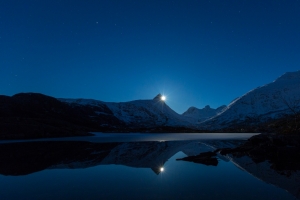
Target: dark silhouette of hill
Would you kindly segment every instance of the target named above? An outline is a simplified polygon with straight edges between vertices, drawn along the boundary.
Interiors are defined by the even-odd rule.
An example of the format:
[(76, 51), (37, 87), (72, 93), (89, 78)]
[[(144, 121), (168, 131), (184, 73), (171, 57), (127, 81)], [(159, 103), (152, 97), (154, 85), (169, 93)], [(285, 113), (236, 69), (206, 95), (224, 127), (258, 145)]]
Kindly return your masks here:
[[(122, 125), (121, 121), (114, 117), (110, 110), (104, 105), (102, 108), (98, 107), (96, 109), (89, 106), (76, 106), (74, 107), (61, 102), (52, 97), (37, 93), (20, 93), (11, 97), (2, 95), (0, 97), (0, 139), (27, 139), (32, 138), (55, 137), (69, 136), (90, 135), (88, 131), (106, 131), (112, 127), (102, 127), (101, 124), (109, 124), (115, 127)], [(104, 114), (95, 114), (95, 112), (100, 112)]]

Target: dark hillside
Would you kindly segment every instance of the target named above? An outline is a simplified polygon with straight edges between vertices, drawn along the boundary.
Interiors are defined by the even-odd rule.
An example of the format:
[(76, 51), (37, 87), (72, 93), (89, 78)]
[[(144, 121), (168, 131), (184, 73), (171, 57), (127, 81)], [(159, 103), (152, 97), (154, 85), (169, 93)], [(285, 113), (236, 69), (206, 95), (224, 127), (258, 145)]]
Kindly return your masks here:
[(95, 115), (94, 110), (86, 106), (82, 106), (80, 109), (63, 103), (52, 97), (36, 93), (20, 93), (11, 97), (0, 95), (0, 139), (24, 139), (31, 138), (54, 137), (88, 135), (88, 131), (104, 131), (110, 128), (108, 127), (105, 128), (101, 126), (102, 123), (106, 124), (108, 122), (116, 126), (120, 125), (122, 123), (112, 115), (110, 110), (107, 107), (97, 111), (105, 113), (94, 118), (91, 116)]

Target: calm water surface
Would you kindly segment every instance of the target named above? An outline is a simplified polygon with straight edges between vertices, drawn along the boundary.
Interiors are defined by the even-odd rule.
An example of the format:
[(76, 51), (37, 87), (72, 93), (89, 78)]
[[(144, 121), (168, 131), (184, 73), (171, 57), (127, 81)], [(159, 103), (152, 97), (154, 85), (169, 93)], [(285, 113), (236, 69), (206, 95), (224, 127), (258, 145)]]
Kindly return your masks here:
[(175, 134), (174, 139), (166, 138), (165, 134), (155, 136), (157, 140), (151, 139), (145, 141), (149, 134), (144, 137), (134, 134), (129, 137), (130, 141), (123, 142), (119, 140), (125, 135), (105, 135), (102, 143), (100, 133), (95, 138), (96, 143), (91, 143), (92, 138), (79, 140), (75, 139), (64, 140), (41, 140), (26, 142), (1, 142), (0, 147), (1, 152), (0, 177), (0, 189), (1, 199), (295, 199), (295, 197), (284, 189), (269, 183), (259, 177), (243, 168), (247, 162), (232, 158), (219, 156), (217, 166), (198, 164), (175, 159), (197, 154), (201, 152), (210, 151), (217, 147), (231, 147), (243, 142), (244, 136), (239, 137), (230, 135), (226, 138), (224, 134), (221, 139), (215, 135), (210, 138), (199, 135), (184, 141), (183, 134)]

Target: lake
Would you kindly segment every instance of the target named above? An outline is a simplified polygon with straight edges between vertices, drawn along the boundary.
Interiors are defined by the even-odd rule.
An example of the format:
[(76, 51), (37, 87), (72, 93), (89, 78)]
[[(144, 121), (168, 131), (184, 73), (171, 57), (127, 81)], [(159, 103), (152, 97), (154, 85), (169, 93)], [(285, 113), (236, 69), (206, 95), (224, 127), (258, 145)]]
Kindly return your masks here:
[(184, 157), (197, 155), (202, 152), (212, 151), (218, 148), (234, 147), (242, 143), (253, 134), (105, 134), (97, 133), (91, 137), (82, 137), (10, 141), (0, 141), (0, 189), (1, 199), (292, 199), (299, 198), (299, 172), (286, 174), (271, 170), (267, 162), (255, 163), (246, 156), (239, 158), (217, 155), (217, 164), (205, 164), (176, 160)]

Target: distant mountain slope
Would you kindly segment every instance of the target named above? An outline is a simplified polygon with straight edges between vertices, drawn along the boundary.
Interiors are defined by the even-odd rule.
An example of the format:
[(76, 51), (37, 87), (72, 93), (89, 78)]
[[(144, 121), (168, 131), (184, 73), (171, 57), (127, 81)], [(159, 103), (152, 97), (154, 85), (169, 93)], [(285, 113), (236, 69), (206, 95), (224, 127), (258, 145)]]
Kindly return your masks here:
[(131, 128), (150, 128), (162, 126), (183, 127), (195, 127), (195, 124), (191, 123), (185, 117), (180, 115), (171, 109), (165, 102), (161, 100), (161, 94), (158, 94), (154, 99), (150, 100), (138, 100), (126, 102), (117, 103), (97, 101), (98, 100), (76, 99), (59, 99), (60, 101), (74, 105), (87, 105), (97, 107), (107, 106), (110, 109), (114, 116)]
[(122, 121), (115, 117), (113, 112), (107, 107), (106, 103), (101, 101), (90, 99), (67, 99), (59, 98), (58, 100), (63, 103), (66, 104), (86, 116), (92, 121), (100, 126), (105, 129), (116, 129), (121, 128), (126, 129), (126, 124)]
[(212, 117), (213, 117), (224, 110), (223, 109), (227, 108), (226, 107), (225, 105), (219, 107), (215, 109), (212, 108), (208, 105), (201, 109), (199, 109), (195, 107), (191, 107), (181, 115), (190, 119), (189, 120), (195, 123), (203, 122), (204, 121)]
[(290, 72), (286, 73), (271, 83), (255, 89), (238, 98), (233, 101), (220, 113), (216, 116), (199, 124), (201, 128), (208, 129), (220, 129), (233, 126), (244, 123), (252, 123), (254, 124), (266, 121), (270, 119), (282, 117), (287, 114), (294, 114), (294, 112), (299, 112), (300, 104), (300, 71), (295, 72)]

